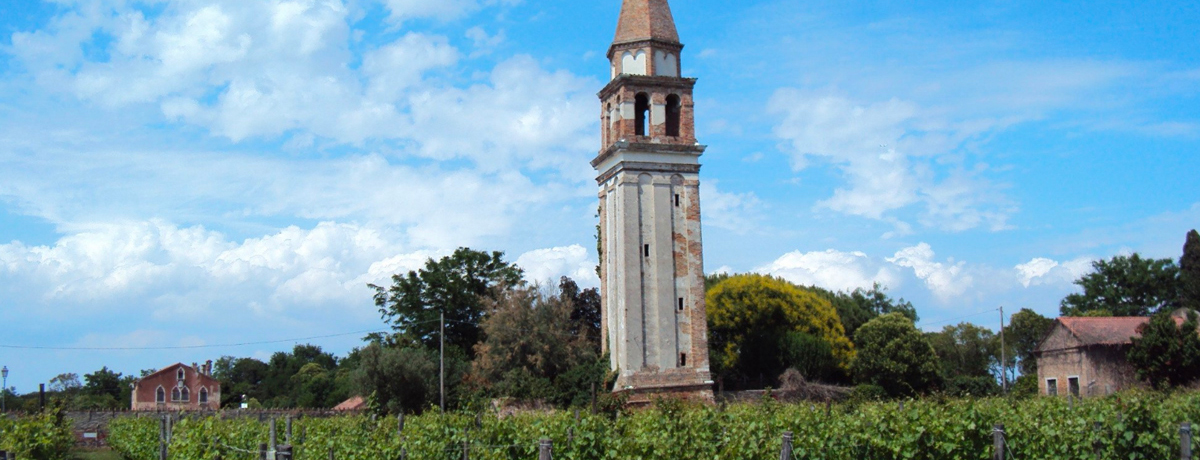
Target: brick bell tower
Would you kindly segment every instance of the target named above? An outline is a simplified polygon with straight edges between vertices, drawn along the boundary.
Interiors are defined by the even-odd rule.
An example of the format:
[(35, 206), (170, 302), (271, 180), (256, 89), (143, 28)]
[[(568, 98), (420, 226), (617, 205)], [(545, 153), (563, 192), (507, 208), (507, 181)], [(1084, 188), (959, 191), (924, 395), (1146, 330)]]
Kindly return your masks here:
[(630, 393), (630, 403), (647, 403), (657, 394), (707, 401), (713, 400), (708, 354), (699, 193), (699, 158), (705, 149), (695, 138), (692, 94), (696, 79), (681, 77), (680, 42), (667, 0), (623, 0), (616, 37), (608, 52), (612, 79), (601, 92), (602, 144), (598, 155), (591, 163), (598, 173), (599, 195), (603, 348), (610, 353), (612, 369), (620, 371), (614, 391)]

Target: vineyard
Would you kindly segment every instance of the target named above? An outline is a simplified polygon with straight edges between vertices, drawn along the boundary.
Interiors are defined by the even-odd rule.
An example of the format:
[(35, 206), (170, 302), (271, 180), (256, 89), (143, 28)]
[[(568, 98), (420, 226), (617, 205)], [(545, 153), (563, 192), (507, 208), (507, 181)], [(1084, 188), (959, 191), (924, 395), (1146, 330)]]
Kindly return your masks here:
[[(1200, 394), (1127, 393), (1107, 398), (1070, 403), (1064, 399), (1040, 398), (1017, 401), (1005, 399), (951, 400), (931, 399), (881, 403), (825, 405), (767, 403), (724, 407), (692, 406), (674, 402), (660, 403), (653, 408), (610, 416), (566, 412), (522, 414), (501, 418), (485, 414), (431, 414), (405, 417), (402, 430), (398, 419), (358, 416), (295, 419), (290, 443), (298, 460), (334, 458), (341, 460), (392, 459), (536, 459), (539, 439), (551, 439), (554, 459), (779, 459), (782, 433), (792, 431), (794, 459), (930, 459), (943, 460), (991, 458), (994, 424), (1005, 424), (1010, 459), (1096, 459), (1153, 459), (1179, 458), (1181, 422), (1200, 420)], [(172, 425), (168, 450), (171, 459), (256, 458), (257, 446), (270, 438), (270, 422), (185, 417)], [(110, 424), (109, 443), (129, 460), (157, 460), (159, 453), (159, 418), (123, 418)], [(275, 420), (280, 445), (286, 442), (285, 421)]]
[(75, 442), (69, 422), (65, 420), (58, 414), (51, 412), (29, 416), (0, 416), (0, 452), (7, 452), (15, 454), (16, 458), (56, 460), (66, 458)]

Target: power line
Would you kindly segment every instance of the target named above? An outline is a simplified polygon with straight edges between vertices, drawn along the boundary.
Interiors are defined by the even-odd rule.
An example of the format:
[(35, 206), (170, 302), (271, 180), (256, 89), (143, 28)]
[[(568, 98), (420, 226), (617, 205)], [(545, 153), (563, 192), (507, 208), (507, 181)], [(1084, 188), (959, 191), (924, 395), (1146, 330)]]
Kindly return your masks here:
[(141, 347), (65, 347), (10, 345), (0, 345), (0, 348), (7, 349), (42, 350), (55, 351), (143, 351), (197, 349), (222, 348), (283, 343), (345, 336), (370, 333), (383, 333), (389, 331), (376, 329), (316, 336), (274, 340), (223, 344), (175, 346)]

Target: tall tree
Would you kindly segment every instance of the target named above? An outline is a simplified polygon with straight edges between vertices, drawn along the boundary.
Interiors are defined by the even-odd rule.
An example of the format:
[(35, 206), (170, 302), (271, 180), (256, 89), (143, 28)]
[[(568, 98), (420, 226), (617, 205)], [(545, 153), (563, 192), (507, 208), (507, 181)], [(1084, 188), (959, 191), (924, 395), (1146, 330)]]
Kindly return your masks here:
[(1194, 310), (1200, 310), (1200, 234), (1194, 229), (1188, 233), (1180, 262), (1180, 299), (1182, 306)]
[(856, 381), (861, 384), (878, 385), (890, 396), (908, 396), (925, 393), (935, 389), (942, 383), (935, 352), (928, 339), (915, 327), (914, 323), (901, 313), (893, 312), (873, 319), (859, 328), (855, 335), (855, 342), (858, 347), (858, 355), (854, 362), (853, 370)]
[(223, 356), (214, 362), (213, 376), (220, 382), (222, 389), (221, 396), (221, 407), (228, 407), (252, 399), (263, 401), (268, 398), (262, 383), (268, 373), (268, 365), (256, 359), (250, 358), (235, 358), (231, 356)]
[(460, 248), (451, 255), (438, 260), (429, 259), (423, 269), (393, 276), (393, 285), (388, 288), (369, 284), (376, 292), (374, 300), (382, 316), (398, 334), (410, 341), (436, 349), (439, 344), (439, 313), (445, 313), (446, 344), (472, 354), (473, 346), (483, 338), (480, 323), (485, 313), (480, 298), (491, 295), (496, 287), (515, 287), (522, 283), (522, 272), (520, 268), (503, 260), (503, 252), (485, 252)]
[(1199, 322), (1195, 312), (1189, 311), (1186, 321), (1179, 325), (1171, 314), (1165, 312), (1155, 315), (1150, 321), (1139, 328), (1140, 337), (1134, 337), (1132, 346), (1128, 352), (1128, 360), (1135, 365), (1138, 377), (1158, 388), (1181, 387), (1189, 384), (1200, 378), (1200, 335), (1198, 331)]
[(587, 337), (597, 351), (600, 347), (601, 309), (599, 292), (597, 288), (580, 289), (576, 282), (564, 275), (560, 280), (559, 287), (559, 295), (565, 301), (569, 301), (572, 306), (572, 310), (570, 314), (570, 332), (574, 335)]
[(1117, 256), (1109, 260), (1100, 260), (1093, 262), (1093, 272), (1073, 282), (1082, 288), (1083, 292), (1069, 295), (1061, 302), (1060, 309), (1063, 316), (1082, 316), (1089, 312), (1104, 311), (1116, 316), (1149, 316), (1160, 311), (1171, 311), (1177, 303), (1179, 291), (1179, 270), (1172, 259), (1145, 259), (1136, 254), (1129, 256)]
[(963, 323), (952, 326), (945, 326), (942, 331), (928, 334), (931, 343), (939, 359), (943, 376), (947, 378), (962, 377), (990, 377), (993, 369), (999, 362), (999, 343), (996, 335), (992, 331), (970, 323)]
[(1037, 375), (1037, 364), (1034, 352), (1042, 339), (1053, 325), (1054, 320), (1026, 308), (1019, 311), (1011, 317), (1011, 322), (1004, 328), (1006, 345), (1011, 351), (1008, 356), (1016, 358), (1021, 375)]
[(591, 381), (580, 381), (576, 378), (564, 379), (573, 370), (580, 375), (586, 369), (592, 369), (599, 356), (599, 348), (587, 329), (573, 330), (572, 314), (577, 309), (571, 292), (544, 292), (535, 288), (521, 288), (503, 292), (496, 300), (485, 300), (488, 313), (482, 324), (487, 339), (476, 345), (476, 358), (473, 363), (474, 377), (494, 395), (526, 399), (543, 399), (561, 406), (571, 404), (582, 391), (585, 396), (591, 382), (602, 383), (605, 372), (593, 373)]
[(789, 346), (807, 346), (811, 341), (793, 334), (806, 334), (828, 343), (837, 366), (806, 377), (813, 378), (828, 377), (837, 372), (846, 373), (854, 356), (854, 347), (845, 334), (836, 311), (826, 299), (782, 279), (757, 274), (751, 275), (735, 275), (719, 283), (707, 292), (706, 307), (709, 324), (709, 341), (711, 362), (718, 375), (734, 387), (760, 382), (770, 385), (785, 370), (795, 363), (786, 362), (787, 355), (804, 356), (821, 350), (811, 349), (784, 351)]
[(808, 288), (819, 291), (824, 291), (837, 310), (847, 336), (852, 337), (859, 327), (874, 318), (888, 313), (897, 312), (907, 317), (915, 323), (920, 320), (913, 305), (902, 298), (894, 299), (886, 294), (886, 288), (876, 282), (870, 290), (860, 288), (848, 293), (841, 292), (835, 293), (814, 287)]

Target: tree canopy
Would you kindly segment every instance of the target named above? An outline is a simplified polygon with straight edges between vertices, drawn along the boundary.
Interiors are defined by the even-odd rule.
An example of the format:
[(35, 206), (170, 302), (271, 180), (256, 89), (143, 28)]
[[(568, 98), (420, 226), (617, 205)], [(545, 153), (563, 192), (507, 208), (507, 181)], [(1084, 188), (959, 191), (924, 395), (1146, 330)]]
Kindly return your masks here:
[(852, 368), (857, 382), (880, 386), (889, 396), (909, 396), (928, 392), (938, 387), (941, 382), (936, 353), (927, 338), (917, 329), (912, 321), (900, 313), (894, 312), (874, 318), (859, 328), (855, 335), (858, 353)]
[(1021, 374), (1037, 376), (1037, 363), (1034, 353), (1041, 340), (1053, 325), (1054, 320), (1046, 317), (1026, 308), (1019, 311), (1011, 317), (1010, 323), (1004, 327), (1006, 344), (1012, 352), (1010, 356), (1015, 358)]
[(1092, 263), (1094, 271), (1073, 282), (1082, 288), (1083, 292), (1069, 295), (1061, 302), (1060, 309), (1063, 316), (1084, 316), (1087, 312), (1104, 311), (1116, 316), (1149, 316), (1160, 311), (1172, 311), (1177, 304), (1179, 292), (1179, 270), (1172, 259), (1145, 259), (1135, 253), (1129, 256), (1117, 256), (1109, 260), (1099, 260)]
[(1180, 325), (1170, 313), (1166, 312), (1153, 316), (1149, 322), (1139, 327), (1140, 337), (1134, 337), (1132, 346), (1128, 352), (1128, 359), (1135, 367), (1139, 378), (1158, 388), (1183, 387), (1200, 378), (1200, 335), (1197, 331), (1200, 324), (1194, 311), (1189, 311), (1186, 320)]
[(859, 288), (849, 292), (836, 292), (813, 286), (805, 288), (829, 300), (836, 310), (841, 321), (845, 332), (848, 337), (852, 337), (859, 327), (874, 318), (887, 313), (899, 312), (914, 322), (920, 321), (916, 311), (911, 303), (903, 299), (894, 299), (886, 294), (886, 288), (876, 282), (870, 290)]
[(1193, 229), (1188, 233), (1180, 261), (1179, 281), (1180, 285), (1180, 301), (1183, 307), (1193, 310), (1200, 310), (1200, 233)]
[(446, 344), (471, 354), (474, 345), (483, 339), (480, 324), (485, 313), (480, 298), (492, 295), (492, 290), (500, 286), (515, 287), (522, 283), (522, 270), (516, 266), (504, 261), (502, 252), (485, 252), (460, 247), (451, 255), (437, 260), (429, 259), (422, 269), (392, 276), (393, 284), (388, 288), (369, 284), (376, 292), (374, 299), (383, 319), (403, 338), (433, 348), (439, 346), (439, 314), (445, 312)]
[[(728, 382), (772, 381), (790, 366), (801, 363), (787, 362), (787, 356), (799, 357), (822, 353), (830, 355), (828, 361), (835, 364), (834, 369), (810, 369), (810, 379), (831, 378), (837, 373), (846, 373), (854, 356), (854, 347), (846, 336), (836, 311), (828, 300), (784, 280), (763, 275), (749, 274), (731, 276), (712, 287), (706, 297), (712, 363), (716, 372)], [(828, 346), (821, 348), (821, 341)]]

